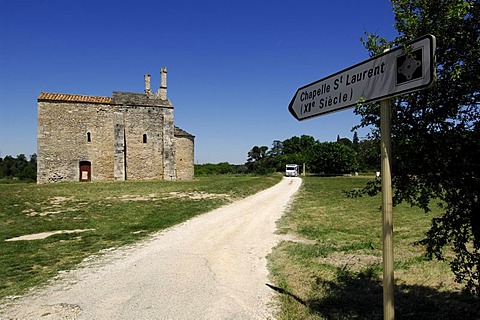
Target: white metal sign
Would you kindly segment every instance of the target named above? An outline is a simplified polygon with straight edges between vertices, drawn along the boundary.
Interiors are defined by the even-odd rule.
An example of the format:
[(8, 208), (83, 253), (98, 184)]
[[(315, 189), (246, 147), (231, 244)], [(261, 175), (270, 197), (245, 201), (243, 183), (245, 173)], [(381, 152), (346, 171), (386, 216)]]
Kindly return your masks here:
[(431, 35), (426, 35), (406, 45), (408, 49), (407, 55), (401, 46), (394, 49), (322, 79), (302, 87), (298, 89), (289, 106), (289, 111), (298, 120), (303, 120), (355, 106), (360, 101), (367, 103), (387, 98), (404, 93), (420, 90), (430, 86), (435, 81), (435, 37)]

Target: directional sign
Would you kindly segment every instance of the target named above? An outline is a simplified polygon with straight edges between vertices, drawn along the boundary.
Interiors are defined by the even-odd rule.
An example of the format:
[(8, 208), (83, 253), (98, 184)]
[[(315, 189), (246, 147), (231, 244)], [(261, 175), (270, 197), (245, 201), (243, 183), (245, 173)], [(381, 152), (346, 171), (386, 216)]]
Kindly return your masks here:
[(299, 88), (289, 105), (289, 111), (298, 120), (303, 120), (355, 106), (358, 102), (367, 103), (426, 88), (430, 86), (435, 80), (435, 37), (430, 34), (409, 43), (404, 47), (399, 47), (305, 86)]

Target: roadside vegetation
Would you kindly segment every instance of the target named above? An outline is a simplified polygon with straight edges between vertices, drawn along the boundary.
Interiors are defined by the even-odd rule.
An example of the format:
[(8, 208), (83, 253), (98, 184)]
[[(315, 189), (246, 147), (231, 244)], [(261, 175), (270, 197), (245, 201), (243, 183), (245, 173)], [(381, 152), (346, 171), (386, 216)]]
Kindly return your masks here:
[(37, 167), (37, 158), (36, 154), (31, 155), (29, 159), (23, 154), (21, 154), (14, 157), (8, 155), (4, 157), (5, 158), (0, 157), (0, 183), (4, 183), (15, 182), (15, 180), (19, 180), (23, 181), (32, 182), (36, 181)]
[[(64, 183), (41, 185), (22, 183), (0, 184), (0, 299), (10, 296), (24, 294), (29, 288), (43, 284), (63, 270), (74, 268), (87, 257), (100, 253), (104, 250), (130, 244), (145, 238), (154, 233), (231, 202), (272, 186), (282, 179), (280, 175), (258, 177), (246, 175), (240, 176), (218, 176), (200, 177), (191, 181), (171, 182), (122, 182)], [(74, 233), (61, 233), (37, 240), (5, 241), (19, 236), (67, 230), (82, 230)]]
[[(356, 198), (347, 197), (349, 191), (362, 188), (375, 177), (321, 177), (307, 176), (290, 210), (278, 223), (280, 233), (292, 234), (298, 240), (283, 242), (275, 248), (269, 259), (273, 290), (277, 290), (280, 306), (279, 319), (383, 319), (382, 273), (381, 196)], [(424, 247), (415, 243), (424, 237), (432, 219), (440, 214), (440, 210), (434, 210), (426, 215), (421, 209), (399, 204), (394, 209), (395, 304), (396, 319), (476, 319), (480, 318), (479, 299), (462, 292), (463, 286), (457, 283), (447, 262), (428, 259)], [(446, 256), (453, 255), (452, 249), (444, 251)]]
[(374, 172), (379, 170), (380, 162), (380, 141), (375, 138), (365, 138), (360, 140), (356, 132), (353, 132), (353, 140), (338, 136), (335, 142), (322, 142), (309, 135), (294, 136), (283, 141), (274, 140), (271, 147), (265, 146), (253, 146), (247, 154), (247, 161), (241, 165), (235, 165), (224, 162), (216, 164), (195, 164), (195, 175), (224, 174), (269, 174), (277, 172), (284, 173), (287, 164), (300, 164), (302, 169), (305, 164), (305, 171), (311, 174), (336, 175), (349, 174), (356, 172)]

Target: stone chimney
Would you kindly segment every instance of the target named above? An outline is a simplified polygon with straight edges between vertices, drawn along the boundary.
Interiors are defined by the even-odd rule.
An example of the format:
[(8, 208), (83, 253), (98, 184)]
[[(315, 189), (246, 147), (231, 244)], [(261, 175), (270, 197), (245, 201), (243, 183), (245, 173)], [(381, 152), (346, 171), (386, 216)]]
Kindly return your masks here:
[(145, 89), (145, 93), (148, 95), (152, 95), (151, 86), (150, 81), (151, 75), (149, 74), (145, 74), (144, 77)]
[(160, 86), (158, 90), (157, 95), (160, 99), (165, 100), (167, 100), (167, 69), (166, 67), (162, 67), (160, 71)]

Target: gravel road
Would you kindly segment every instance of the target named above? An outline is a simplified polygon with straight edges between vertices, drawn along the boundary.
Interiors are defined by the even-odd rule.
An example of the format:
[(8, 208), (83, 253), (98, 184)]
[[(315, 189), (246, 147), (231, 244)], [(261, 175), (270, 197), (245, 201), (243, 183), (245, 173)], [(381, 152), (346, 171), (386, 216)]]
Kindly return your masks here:
[(16, 299), (0, 308), (0, 319), (199, 319), (274, 319), (273, 291), (265, 285), (269, 281), (265, 258), (275, 244), (280, 240), (280, 236), (274, 234), (276, 229), (275, 221), (279, 219), (301, 184), (301, 178), (284, 178), (280, 183), (257, 194), (197, 217), (160, 233), (134, 246), (111, 251), (101, 257), (88, 262), (86, 266), (66, 273), (47, 287), (25, 297)]

